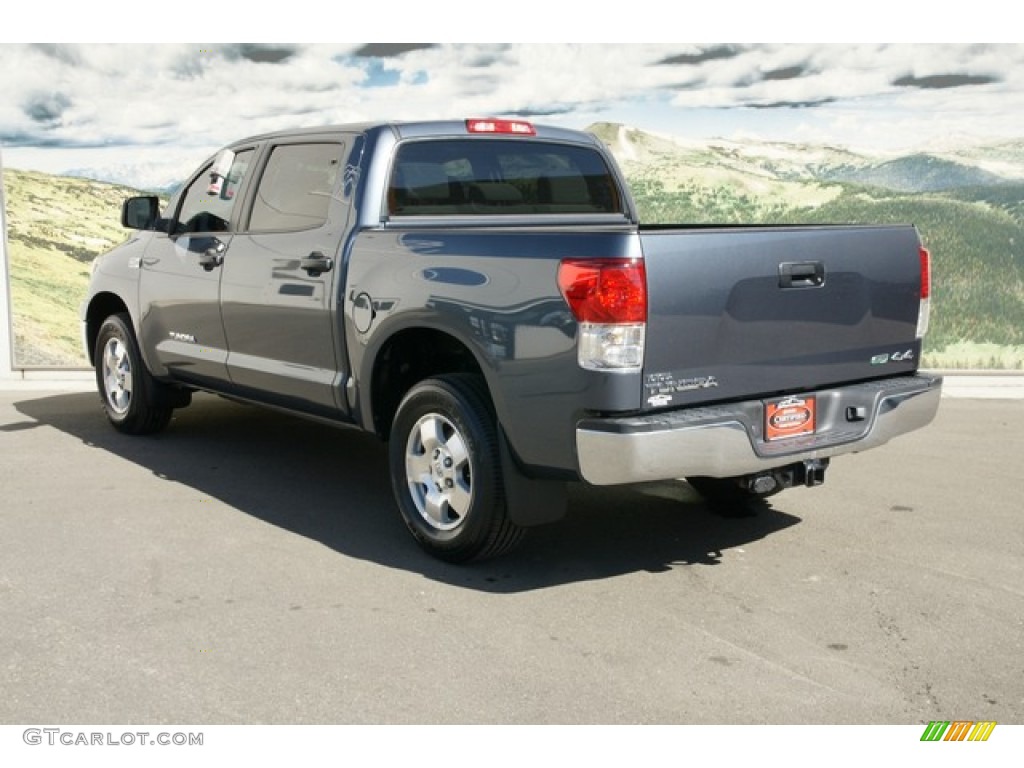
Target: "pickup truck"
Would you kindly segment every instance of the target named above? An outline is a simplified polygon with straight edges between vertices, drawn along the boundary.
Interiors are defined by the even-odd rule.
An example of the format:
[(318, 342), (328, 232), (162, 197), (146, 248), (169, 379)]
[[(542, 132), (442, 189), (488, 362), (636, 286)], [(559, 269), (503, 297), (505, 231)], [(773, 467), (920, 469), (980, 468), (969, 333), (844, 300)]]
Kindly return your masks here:
[(121, 222), (134, 232), (128, 241), (96, 259), (81, 315), (83, 336), (107, 417), (116, 429), (133, 434), (156, 433), (198, 389), (372, 432), (387, 442), (394, 498), (407, 527), (424, 550), (450, 563), (495, 556), (512, 548), (529, 528), (563, 516), (568, 482), (581, 481), (598, 486), (684, 478), (711, 499), (758, 498), (790, 487), (820, 485), (831, 457), (873, 448), (934, 419), (942, 379), (917, 370), (930, 307), (931, 261), (914, 226), (641, 226), (628, 187), (606, 147), (590, 134), (500, 118), (459, 121), (358, 124), (272, 133), (239, 141), (204, 162), (163, 208), (153, 195), (126, 200)]

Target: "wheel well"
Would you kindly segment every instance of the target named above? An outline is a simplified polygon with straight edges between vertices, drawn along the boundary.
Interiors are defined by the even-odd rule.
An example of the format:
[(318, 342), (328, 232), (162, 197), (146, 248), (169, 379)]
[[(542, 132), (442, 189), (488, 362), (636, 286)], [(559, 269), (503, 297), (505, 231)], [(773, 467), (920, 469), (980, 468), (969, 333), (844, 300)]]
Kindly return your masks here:
[(443, 332), (429, 329), (411, 329), (399, 333), (387, 341), (375, 358), (371, 387), (371, 399), (375, 432), (383, 439), (388, 439), (393, 418), (404, 395), (418, 382), (426, 378), (445, 373), (461, 372), (481, 374), (481, 369), (476, 359), (467, 347), (457, 339)]
[(127, 307), (119, 297), (110, 293), (100, 293), (95, 296), (90, 303), (86, 317), (86, 328), (87, 350), (90, 363), (94, 365), (94, 350), (99, 329), (103, 321), (110, 315), (120, 313), (128, 313)]

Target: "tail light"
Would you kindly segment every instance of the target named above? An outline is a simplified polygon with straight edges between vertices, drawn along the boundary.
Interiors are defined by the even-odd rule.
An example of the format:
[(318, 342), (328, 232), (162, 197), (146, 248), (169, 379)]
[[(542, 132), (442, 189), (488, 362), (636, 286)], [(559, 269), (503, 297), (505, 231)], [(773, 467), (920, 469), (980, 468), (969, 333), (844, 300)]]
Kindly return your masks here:
[(919, 339), (924, 337), (928, 329), (930, 317), (931, 268), (931, 257), (929, 251), (922, 246), (919, 250), (920, 266), (920, 296), (919, 311), (916, 335)]
[(487, 118), (483, 119), (478, 118), (466, 120), (467, 132), (472, 133), (505, 134), (522, 135), (535, 135), (536, 131), (532, 123), (526, 121), (518, 120)]
[(578, 363), (584, 369), (624, 372), (640, 371), (643, 362), (647, 309), (646, 275), (643, 261), (627, 259), (567, 259), (560, 263), (558, 273), (559, 288), (579, 325), (578, 346)]

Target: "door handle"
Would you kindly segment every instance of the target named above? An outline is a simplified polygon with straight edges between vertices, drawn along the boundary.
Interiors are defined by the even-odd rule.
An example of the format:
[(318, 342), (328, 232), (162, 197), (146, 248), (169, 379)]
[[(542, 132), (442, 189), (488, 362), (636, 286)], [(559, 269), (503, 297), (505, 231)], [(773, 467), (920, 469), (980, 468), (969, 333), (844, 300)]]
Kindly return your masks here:
[(306, 271), (312, 277), (318, 277), (324, 272), (330, 271), (333, 267), (333, 259), (325, 257), (323, 253), (318, 251), (313, 251), (307, 258), (303, 258), (300, 262), (300, 268)]
[(199, 257), (199, 263), (207, 273), (217, 267), (221, 266), (223, 262), (223, 253), (225, 249), (224, 243), (217, 241), (216, 243), (205, 250)]

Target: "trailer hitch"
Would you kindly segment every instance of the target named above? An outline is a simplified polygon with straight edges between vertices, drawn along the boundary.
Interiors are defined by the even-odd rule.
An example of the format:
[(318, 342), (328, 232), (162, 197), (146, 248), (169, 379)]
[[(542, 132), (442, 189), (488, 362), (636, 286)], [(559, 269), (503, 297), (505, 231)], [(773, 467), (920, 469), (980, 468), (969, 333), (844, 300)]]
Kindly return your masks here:
[(829, 464), (829, 459), (810, 459), (794, 466), (793, 484), (803, 485), (807, 487), (813, 487), (821, 485), (825, 482), (825, 472)]

